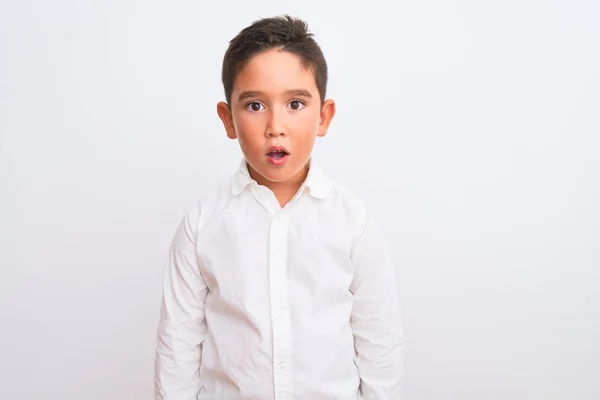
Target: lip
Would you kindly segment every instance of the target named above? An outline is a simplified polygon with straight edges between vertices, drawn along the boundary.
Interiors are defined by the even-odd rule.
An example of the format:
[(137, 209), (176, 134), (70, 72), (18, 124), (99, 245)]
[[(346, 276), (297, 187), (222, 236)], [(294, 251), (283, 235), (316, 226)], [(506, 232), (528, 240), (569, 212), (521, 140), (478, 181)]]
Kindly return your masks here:
[(284, 152), (288, 154), (289, 156), (289, 151), (283, 146), (272, 146), (268, 149), (267, 154), (267, 155), (272, 152)]
[[(285, 163), (289, 157), (291, 155), (290, 154), (284, 146), (271, 146), (268, 150), (268, 151), (266, 155), (267, 159), (272, 165), (279, 166)], [(268, 155), (272, 152), (284, 152), (287, 154), (284, 156), (279, 158), (275, 158)]]

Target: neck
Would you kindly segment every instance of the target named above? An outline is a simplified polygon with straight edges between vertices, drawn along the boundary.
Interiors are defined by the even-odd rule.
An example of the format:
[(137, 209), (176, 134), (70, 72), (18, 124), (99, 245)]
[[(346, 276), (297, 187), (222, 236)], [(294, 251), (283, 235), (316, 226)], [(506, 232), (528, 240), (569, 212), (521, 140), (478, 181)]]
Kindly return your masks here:
[(295, 195), (304, 182), (308, 174), (309, 168), (309, 163), (305, 166), (294, 176), (288, 180), (283, 182), (273, 182), (266, 179), (248, 165), (248, 170), (252, 179), (253, 179), (260, 185), (262, 185), (270, 189), (274, 194), (281, 207), (285, 206)]

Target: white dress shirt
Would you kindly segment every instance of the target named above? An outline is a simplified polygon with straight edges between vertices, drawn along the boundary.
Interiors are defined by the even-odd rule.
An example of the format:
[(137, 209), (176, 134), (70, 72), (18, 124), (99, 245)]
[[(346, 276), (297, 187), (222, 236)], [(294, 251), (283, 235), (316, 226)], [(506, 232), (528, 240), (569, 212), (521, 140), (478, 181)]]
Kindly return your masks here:
[(252, 180), (244, 160), (239, 169), (229, 182), (208, 195), (186, 214), (173, 240), (166, 270), (156, 353), (155, 394), (157, 400), (356, 400), (362, 397), (366, 400), (400, 400), (402, 369), (402, 342), (399, 303), (395, 273), (386, 248), (365, 204), (354, 194), (332, 183), (313, 164), (304, 183), (293, 199), (282, 208), (271, 191)]

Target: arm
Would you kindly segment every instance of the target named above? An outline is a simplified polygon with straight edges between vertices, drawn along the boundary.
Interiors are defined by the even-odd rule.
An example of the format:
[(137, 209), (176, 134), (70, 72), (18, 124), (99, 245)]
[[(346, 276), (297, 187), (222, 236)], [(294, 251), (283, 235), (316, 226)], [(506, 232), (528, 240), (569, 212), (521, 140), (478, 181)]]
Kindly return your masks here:
[(361, 382), (360, 387), (365, 400), (397, 400), (401, 399), (402, 356), (403, 344), (398, 293), (394, 269), (378, 229), (374, 222), (368, 218), (362, 235), (352, 251), (351, 258), (354, 268), (354, 277), (351, 287), (353, 295), (353, 306), (351, 316), (351, 323), (355, 341), (356, 362)]
[(202, 343), (207, 329), (204, 312), (204, 306), (208, 290), (200, 271), (199, 261), (195, 249), (195, 244), (199, 211), (188, 213), (181, 223), (172, 242), (164, 278), (164, 285), (157, 339), (155, 366), (155, 400), (194, 400), (201, 389), (199, 372), (201, 361)]

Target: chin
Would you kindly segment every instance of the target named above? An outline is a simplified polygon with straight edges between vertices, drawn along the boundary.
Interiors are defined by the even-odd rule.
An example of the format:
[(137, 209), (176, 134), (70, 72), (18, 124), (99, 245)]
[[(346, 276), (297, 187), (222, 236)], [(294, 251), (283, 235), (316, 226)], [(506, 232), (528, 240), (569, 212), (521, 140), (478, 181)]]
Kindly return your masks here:
[(261, 176), (265, 180), (274, 183), (283, 183), (293, 179), (303, 170), (305, 163), (298, 165), (293, 158), (287, 160), (284, 164), (279, 166), (273, 165), (268, 161), (254, 159), (255, 162), (251, 163), (256, 167), (252, 167), (257, 174)]
[(290, 180), (294, 178), (298, 173), (302, 171), (303, 167), (301, 166), (295, 166), (287, 165), (280, 167), (274, 167), (270, 165), (265, 165), (259, 172), (264, 178), (272, 182), (277, 183), (282, 183)]
[(261, 175), (266, 179), (272, 182), (276, 183), (280, 183), (288, 181), (294, 177), (294, 171), (291, 171), (286, 168), (286, 169), (277, 170), (273, 170), (273, 168), (266, 167), (264, 171), (260, 171)]

